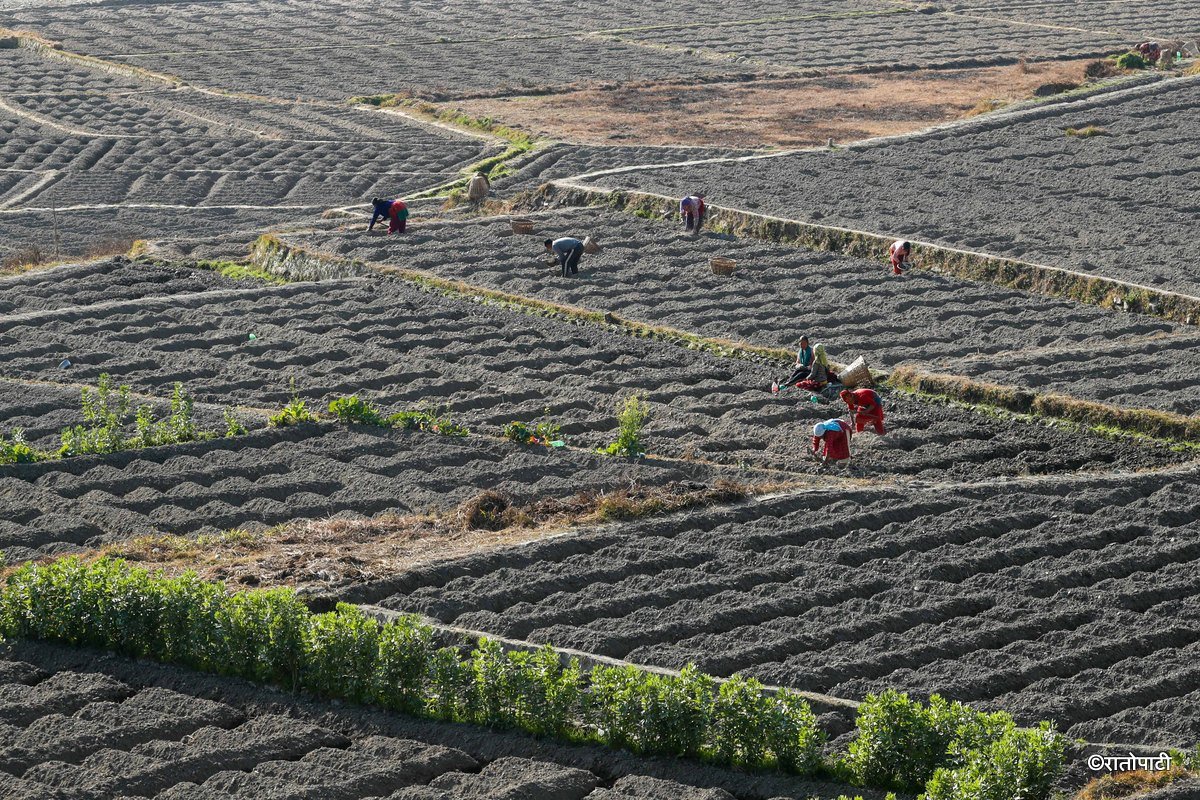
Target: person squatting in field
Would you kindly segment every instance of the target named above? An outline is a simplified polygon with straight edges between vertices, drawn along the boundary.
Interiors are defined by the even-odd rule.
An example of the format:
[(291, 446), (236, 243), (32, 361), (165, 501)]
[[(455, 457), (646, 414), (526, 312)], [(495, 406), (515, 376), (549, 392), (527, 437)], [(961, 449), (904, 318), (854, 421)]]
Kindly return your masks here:
[(772, 392), (777, 393), (781, 387), (791, 386), (807, 378), (811, 371), (814, 359), (814, 353), (807, 336), (801, 336), (800, 345), (792, 371), (788, 378), (781, 384), (773, 381)]
[(552, 254), (556, 257), (561, 268), (563, 277), (577, 274), (579, 262), (584, 252), (584, 243), (577, 239), (572, 237), (563, 237), (555, 240), (547, 239), (543, 242), (547, 252)]
[(388, 234), (405, 233), (406, 225), (409, 214), (408, 207), (404, 201), (397, 199), (388, 199), (374, 198), (372, 201), (374, 212), (367, 231), (372, 231), (376, 222), (384, 218), (389, 218)]
[(867, 425), (872, 425), (876, 433), (882, 436), (885, 432), (883, 403), (875, 390), (868, 388), (860, 388), (853, 390), (844, 390), (840, 392), (839, 396), (847, 405), (853, 421), (855, 433), (862, 432)]
[(704, 194), (686, 196), (680, 200), (680, 212), (684, 225), (684, 231), (688, 233), (699, 234), (706, 214), (707, 208), (704, 202)]
[(825, 464), (832, 462), (849, 462), (850, 457), (851, 427), (849, 422), (841, 419), (832, 419), (816, 424), (813, 429), (812, 452)]
[(806, 376), (795, 382), (796, 387), (811, 392), (818, 392), (826, 386), (835, 377), (831, 370), (824, 344), (818, 344), (813, 349), (811, 366)]
[(890, 246), (889, 254), (893, 275), (900, 275), (909, 267), (908, 260), (911, 253), (911, 243), (904, 240), (898, 240)]

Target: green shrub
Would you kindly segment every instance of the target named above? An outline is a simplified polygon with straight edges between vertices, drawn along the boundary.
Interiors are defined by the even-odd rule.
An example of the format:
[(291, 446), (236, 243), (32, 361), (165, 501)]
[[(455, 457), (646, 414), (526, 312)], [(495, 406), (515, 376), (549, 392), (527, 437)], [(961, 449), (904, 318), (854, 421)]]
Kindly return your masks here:
[(432, 630), (412, 617), (405, 617), (385, 623), (379, 632), (375, 674), (375, 700), (385, 707), (404, 712), (414, 714), (422, 712), (425, 706), (423, 691), (433, 653), (433, 639)]
[(650, 416), (649, 404), (639, 395), (635, 394), (625, 399), (618, 411), (618, 435), (616, 440), (600, 451), (606, 454), (633, 457), (643, 455), (645, 451), (641, 438), (642, 431)]
[(472, 719), (472, 705), (474, 674), (470, 664), (464, 662), (456, 648), (446, 647), (435, 651), (428, 667), (429, 680), (428, 693), (426, 697), (426, 712), (439, 719), (450, 721)]
[(518, 421), (514, 421), (505, 426), (502, 432), (504, 437), (519, 444), (527, 444), (549, 446), (554, 442), (561, 442), (562, 434), (562, 427), (549, 418), (531, 425)]
[(232, 438), (247, 434), (247, 429), (238, 419), (232, 409), (224, 409), (224, 418), (226, 425), (226, 438)]
[(764, 718), (764, 724), (767, 730), (767, 744), (774, 756), (778, 767), (787, 772), (804, 775), (817, 773), (823, 768), (823, 753), (827, 738), (809, 704), (794, 692), (784, 689), (777, 693)]
[(379, 653), (379, 624), (353, 605), (339, 603), (334, 612), (316, 615), (311, 618), (304, 637), (305, 657), (302, 684), (311, 692), (320, 696), (342, 698), (355, 702), (366, 702), (373, 699), (376, 693), (375, 679), (376, 665)]
[(85, 454), (104, 454), (116, 452), (126, 448), (122, 431), (128, 417), (130, 406), (130, 390), (126, 384), (114, 389), (110, 375), (105, 373), (99, 376), (97, 390), (84, 388), (80, 396), (85, 425), (64, 429), (61, 434), (62, 444), (59, 455), (66, 456)]
[(1050, 795), (1053, 784), (1065, 765), (1067, 739), (1054, 731), (1047, 722), (1032, 729), (1017, 728), (1010, 718), (998, 737), (975, 748), (957, 748), (955, 754), (959, 767), (938, 769), (927, 784), (924, 797), (929, 800), (1046, 800)]
[(713, 701), (711, 713), (714, 754), (719, 762), (755, 767), (767, 765), (773, 761), (780, 769), (797, 774), (813, 774), (821, 768), (823, 748), (826, 740), (808, 703), (794, 692), (783, 690), (773, 697), (765, 693), (757, 680), (735, 675), (722, 684)]
[(633, 667), (595, 667), (591, 674), (590, 701), (595, 724), (601, 729), (603, 739), (613, 746), (626, 747), (640, 753), (686, 756), (698, 756), (705, 741), (713, 693), (713, 681), (689, 664), (678, 677), (644, 672)]
[(296, 391), (294, 378), (291, 383), (292, 398), (280, 411), (270, 417), (268, 422), (271, 427), (286, 427), (311, 422), (316, 422), (319, 418), (307, 408), (306, 402), (300, 399)]
[[(44, 639), (96, 647), (311, 692), (449, 720), (519, 728), (539, 735), (598, 741), (644, 753), (706, 758), (719, 763), (756, 768), (775, 766), (798, 774), (813, 774), (825, 768), (821, 754), (825, 740), (807, 703), (790, 691), (767, 696), (756, 681), (736, 677), (720, 686), (690, 665), (678, 676), (649, 673), (633, 667), (595, 667), (585, 676), (574, 659), (565, 665), (555, 650), (505, 652), (498, 643), (484, 640), (466, 657), (456, 648), (434, 649), (434, 630), (407, 616), (381, 625), (354, 606), (339, 604), (333, 612), (314, 615), (290, 589), (230, 593), (222, 584), (201, 581), (193, 573), (170, 579), (109, 558), (87, 563), (72, 557), (45, 564), (26, 564), (10, 572), (0, 593), (0, 636)], [(929, 800), (1044, 800), (1064, 764), (1066, 740), (1046, 725), (1019, 730), (1007, 714), (982, 714), (935, 697), (927, 706), (891, 691), (869, 696), (859, 712), (859, 730), (844, 766), (848, 775), (864, 785), (926, 787)]]
[(25, 441), (23, 428), (14, 428), (11, 435), (11, 439), (7, 439), (0, 434), (0, 465), (19, 463), (30, 463), (46, 459), (48, 455), (35, 450)]
[(356, 395), (338, 398), (329, 404), (329, 410), (336, 418), (344, 423), (370, 425), (382, 427), (389, 427), (389, 423), (374, 405), (368, 401), (361, 399)]
[(455, 423), (447, 416), (442, 416), (432, 410), (410, 410), (396, 413), (388, 417), (387, 421), (391, 426), (409, 430), (419, 430), (447, 436), (462, 437), (469, 435), (469, 429)]
[(1125, 70), (1139, 70), (1148, 68), (1150, 65), (1142, 55), (1134, 50), (1115, 57), (1115, 63), (1118, 68)]
[(505, 438), (520, 444), (527, 444), (534, 443), (535, 433), (529, 426), (524, 423), (517, 421), (512, 421), (504, 427), (502, 433)]
[(851, 778), (857, 785), (884, 787), (915, 791), (923, 787), (938, 768), (955, 765), (951, 745), (973, 746), (991, 741), (1011, 719), (1002, 714), (984, 715), (958, 702), (949, 702), (937, 695), (931, 696), (929, 706), (910, 699), (906, 693), (887, 690), (877, 695), (869, 694), (858, 710), (856, 736), (849, 746), (846, 762)]

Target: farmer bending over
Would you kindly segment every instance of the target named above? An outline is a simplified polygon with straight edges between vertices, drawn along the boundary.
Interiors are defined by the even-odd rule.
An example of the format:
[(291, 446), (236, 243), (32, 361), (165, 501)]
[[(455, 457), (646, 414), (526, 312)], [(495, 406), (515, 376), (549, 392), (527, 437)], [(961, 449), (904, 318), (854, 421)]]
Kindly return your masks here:
[(703, 194), (685, 196), (680, 202), (680, 213), (684, 223), (684, 231), (688, 233), (699, 234), (706, 214), (706, 207)]
[(851, 427), (849, 423), (841, 419), (832, 419), (815, 425), (813, 429), (812, 452), (820, 459), (822, 464), (827, 464), (832, 461), (849, 463), (850, 454)]
[(893, 275), (900, 275), (909, 267), (908, 260), (911, 254), (911, 243), (904, 240), (898, 240), (891, 245), (890, 250), (890, 259)]
[(547, 239), (543, 242), (547, 252), (551, 253), (556, 257), (561, 268), (563, 277), (577, 274), (579, 262), (584, 252), (584, 243), (577, 239), (572, 237), (563, 237), (555, 240)]
[(882, 436), (885, 432), (883, 404), (879, 396), (872, 388), (861, 388), (854, 390), (843, 390), (839, 396), (847, 405), (854, 423), (854, 429), (856, 433), (863, 431), (868, 424), (872, 425), (876, 433)]
[(398, 199), (388, 199), (374, 198), (372, 202), (374, 211), (368, 230), (372, 230), (377, 221), (384, 218), (389, 218), (388, 234), (405, 232), (409, 212), (405, 202)]

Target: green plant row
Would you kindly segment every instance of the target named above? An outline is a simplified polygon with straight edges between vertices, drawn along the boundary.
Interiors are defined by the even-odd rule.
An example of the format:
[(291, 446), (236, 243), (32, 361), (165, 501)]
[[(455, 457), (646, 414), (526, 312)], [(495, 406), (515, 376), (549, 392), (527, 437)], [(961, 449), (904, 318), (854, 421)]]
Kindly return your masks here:
[[(10, 439), (0, 435), (0, 464), (29, 463), (79, 455), (99, 455), (158, 446), (216, 439), (219, 433), (199, 429), (194, 420), (194, 401), (181, 383), (175, 383), (168, 415), (160, 420), (149, 406), (141, 406), (134, 413), (134, 436), (127, 436), (125, 430), (133, 406), (129, 385), (114, 386), (111, 376), (106, 373), (99, 377), (96, 389), (84, 388), (81, 393), (81, 407), (84, 423), (65, 428), (60, 432), (61, 446), (57, 452), (38, 451), (27, 444), (22, 429), (15, 429)], [(245, 435), (246, 429), (231, 409), (225, 409), (226, 437)]]
[(859, 710), (856, 734), (846, 754), (823, 757), (826, 738), (806, 700), (789, 690), (767, 693), (757, 681), (737, 676), (721, 682), (689, 666), (677, 675), (652, 673), (630, 666), (596, 666), (584, 672), (577, 660), (563, 661), (554, 649), (509, 652), (486, 638), (473, 647), (438, 647), (433, 629), (409, 616), (380, 623), (352, 605), (340, 604), (334, 612), (315, 614), (288, 588), (237, 593), (191, 574), (171, 578), (107, 558), (87, 563), (73, 556), (46, 564), (25, 564), (9, 574), (0, 594), (0, 635), (104, 648), (125, 654), (278, 685), (326, 698), (338, 698), (420, 716), (515, 729), (574, 742), (595, 742), (640, 753), (700, 758), (724, 765), (777, 769), (800, 775), (827, 775), (863, 786), (912, 790), (925, 787), (929, 800), (1044, 800), (1063, 763), (1066, 740), (1045, 724), (1032, 729), (1017, 728), (1006, 713), (983, 714), (936, 697), (927, 706), (892, 690), (868, 697)]
[(443, 413), (439, 413), (432, 409), (408, 410), (386, 415), (369, 401), (354, 395), (337, 398), (329, 404), (329, 412), (344, 423), (425, 431), (447, 436), (464, 437), (469, 435), (469, 429), (456, 423)]

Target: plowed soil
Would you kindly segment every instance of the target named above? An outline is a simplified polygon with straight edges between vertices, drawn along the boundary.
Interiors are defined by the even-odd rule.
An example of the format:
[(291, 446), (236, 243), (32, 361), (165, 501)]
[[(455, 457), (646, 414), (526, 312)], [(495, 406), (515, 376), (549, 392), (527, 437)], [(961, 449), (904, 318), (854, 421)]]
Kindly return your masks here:
[[(851, 228), (1059, 266), (1198, 297), (1200, 282), (1189, 265), (1194, 261), (1191, 235), (1200, 201), (1197, 101), (1200, 97), (1200, 76), (1167, 81), (1005, 116), (986, 117), (973, 124), (844, 150), (811, 152), (739, 163), (711, 164), (624, 173), (591, 181), (612, 188), (640, 188), (679, 196), (700, 186), (709, 187), (711, 202), (787, 218)], [(1068, 135), (1092, 127), (1096, 136)]]
[(1200, 645), (1197, 598), (1200, 475), (1194, 468), (1155, 474), (1022, 481), (905, 492), (878, 490), (815, 492), (629, 525), (622, 529), (461, 560), (406, 576), (408, 590), (385, 601), (392, 608), (421, 612), (461, 626), (652, 664), (679, 667), (691, 661), (716, 674), (748, 673), (768, 682), (852, 698), (891, 686), (922, 694), (936, 692), (984, 707), (1008, 709), (1023, 720), (1054, 719), (1070, 734), (1092, 741), (1188, 746), (1200, 737), (1200, 727), (1188, 709), (1196, 702)]
[[(881, 263), (707, 234), (695, 239), (684, 234), (676, 221), (653, 222), (590, 209), (536, 214), (537, 233), (531, 237), (513, 236), (507, 218), (415, 226), (411, 236), (383, 239), (364, 236), (358, 228), (289, 235), (288, 240), (332, 254), (379, 263), (401, 265), (518, 294), (603, 311), (714, 337), (793, 349), (802, 334), (825, 344), (833, 357), (845, 364), (862, 354), (874, 369), (916, 364), (959, 375), (1133, 407), (1149, 407), (1191, 415), (1200, 413), (1200, 353), (1193, 328), (1142, 315), (1118, 314), (1096, 308), (918, 270), (895, 280)], [(585, 257), (579, 278), (563, 281), (533, 258), (542, 237), (591, 235), (605, 247), (599, 255)], [(708, 263), (714, 255), (736, 259), (739, 268), (733, 277), (713, 276)]]
[[(0, 794), (11, 800), (55, 800), (124, 797), (188, 799), (331, 798), (405, 800), (754, 800), (769, 798), (834, 799), (844, 787), (769, 775), (750, 776), (707, 766), (636, 757), (592, 747), (573, 747), (467, 726), (424, 722), (364, 709), (346, 710), (246, 684), (91, 652), (22, 644), (0, 657)], [(879, 800), (883, 795), (867, 792), (868, 800)]]

